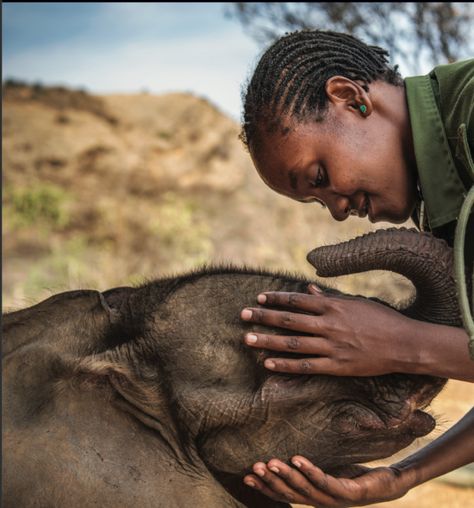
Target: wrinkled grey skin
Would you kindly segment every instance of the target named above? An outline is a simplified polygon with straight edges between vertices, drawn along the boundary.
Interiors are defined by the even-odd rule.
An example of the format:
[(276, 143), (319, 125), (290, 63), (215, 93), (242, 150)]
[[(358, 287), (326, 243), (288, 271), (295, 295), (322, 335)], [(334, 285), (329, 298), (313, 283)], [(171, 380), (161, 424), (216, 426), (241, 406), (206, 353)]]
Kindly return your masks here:
[[(255, 306), (257, 293), (270, 290), (306, 292), (308, 281), (289, 276), (242, 269), (229, 268), (204, 270), (179, 277), (155, 281), (138, 288), (116, 288), (102, 294), (96, 291), (74, 291), (58, 294), (32, 307), (3, 316), (4, 337), (3, 405), (4, 455), (3, 490), (5, 507), (205, 507), (210, 508), (283, 506), (242, 485), (242, 477), (256, 461), (278, 457), (285, 460), (300, 453), (327, 470), (391, 455), (434, 428), (434, 419), (418, 409), (426, 406), (442, 387), (446, 380), (424, 376), (391, 375), (368, 378), (350, 378), (323, 376), (294, 376), (272, 373), (262, 367), (266, 353), (246, 347), (242, 341), (245, 331), (264, 329), (242, 321), (239, 314), (245, 306)], [(411, 248), (414, 236), (387, 242), (390, 252), (409, 251), (409, 258), (421, 259), (422, 271), (444, 273), (434, 276), (436, 288), (407, 261), (401, 261), (418, 285), (418, 300), (403, 312), (416, 317), (459, 325), (456, 307), (438, 317), (423, 306), (424, 293), (429, 300), (437, 291), (451, 299), (450, 252), (438, 242), (434, 265), (426, 271), (427, 255), (435, 248), (426, 240), (422, 251)], [(337, 251), (319, 249), (308, 256), (317, 267), (330, 257), (338, 266), (322, 267), (325, 273), (363, 270), (377, 267), (378, 261), (367, 263), (366, 255), (387, 261), (386, 245), (382, 254), (370, 244), (377, 236), (361, 239), (362, 253), (352, 255), (357, 245)]]

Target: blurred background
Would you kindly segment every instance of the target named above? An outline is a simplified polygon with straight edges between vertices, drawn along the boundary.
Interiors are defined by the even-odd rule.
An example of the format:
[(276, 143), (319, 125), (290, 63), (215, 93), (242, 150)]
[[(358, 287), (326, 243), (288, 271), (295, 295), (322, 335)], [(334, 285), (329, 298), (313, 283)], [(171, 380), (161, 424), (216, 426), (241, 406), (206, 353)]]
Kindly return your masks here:
[[(274, 193), (261, 182), (238, 138), (242, 90), (264, 48), (279, 35), (296, 29), (316, 27), (348, 32), (390, 50), (392, 63), (398, 65), (403, 76), (427, 73), (435, 65), (472, 57), (473, 4), (463, 3), (17, 3), (2, 3), (3, 69), (3, 200), (2, 303), (4, 312), (28, 306), (55, 293), (78, 288), (108, 289), (188, 270), (206, 263), (236, 263), (302, 273), (312, 277), (314, 272), (305, 262), (306, 253), (314, 247), (345, 240), (375, 228), (367, 221), (353, 217), (342, 223), (334, 223), (326, 209), (294, 202)], [(394, 304), (410, 297), (411, 287), (404, 279), (392, 274), (374, 272), (324, 281), (328, 285), (353, 293), (378, 296)], [(474, 490), (437, 482), (426, 484), (390, 506), (474, 506)], [(438, 434), (445, 430), (474, 404), (472, 385), (452, 381), (434, 405), (433, 412), (439, 416)]]

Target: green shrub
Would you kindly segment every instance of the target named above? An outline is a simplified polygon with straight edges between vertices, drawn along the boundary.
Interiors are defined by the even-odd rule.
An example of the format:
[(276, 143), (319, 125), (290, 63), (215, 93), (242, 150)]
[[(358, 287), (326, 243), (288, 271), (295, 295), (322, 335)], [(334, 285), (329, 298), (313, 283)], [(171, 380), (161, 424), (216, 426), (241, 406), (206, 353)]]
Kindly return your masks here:
[(70, 219), (68, 207), (69, 197), (63, 189), (55, 185), (42, 183), (35, 186), (11, 189), (5, 191), (5, 219), (13, 229), (36, 225), (56, 230), (64, 228), (68, 224)]
[(148, 226), (149, 232), (160, 247), (162, 261), (167, 263), (171, 269), (194, 266), (207, 260), (212, 252), (212, 242), (210, 238), (211, 232), (209, 227), (202, 217), (200, 219), (197, 213), (198, 209), (192, 199), (182, 197), (170, 191), (161, 196), (161, 201), (156, 210), (156, 216), (150, 219)]

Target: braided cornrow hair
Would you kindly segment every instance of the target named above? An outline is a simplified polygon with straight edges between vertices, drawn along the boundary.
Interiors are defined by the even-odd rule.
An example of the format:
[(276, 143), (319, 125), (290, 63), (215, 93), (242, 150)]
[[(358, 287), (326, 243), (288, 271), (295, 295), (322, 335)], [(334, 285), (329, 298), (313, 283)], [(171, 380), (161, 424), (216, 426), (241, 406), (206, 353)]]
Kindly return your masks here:
[(273, 131), (280, 125), (278, 118), (285, 115), (298, 120), (307, 120), (322, 121), (327, 107), (327, 98), (325, 90), (326, 81), (333, 76), (338, 75), (363, 82), (363, 88), (368, 92), (368, 84), (373, 81), (379, 79), (399, 87), (403, 82), (396, 65), (393, 69), (388, 64), (388, 52), (378, 46), (370, 46), (350, 35), (331, 31), (315, 30), (304, 30), (288, 34), (278, 40), (269, 47), (261, 58), (247, 87), (243, 100), (244, 107), (242, 128), (240, 138), (248, 149), (256, 136), (257, 126), (265, 124), (269, 131)]

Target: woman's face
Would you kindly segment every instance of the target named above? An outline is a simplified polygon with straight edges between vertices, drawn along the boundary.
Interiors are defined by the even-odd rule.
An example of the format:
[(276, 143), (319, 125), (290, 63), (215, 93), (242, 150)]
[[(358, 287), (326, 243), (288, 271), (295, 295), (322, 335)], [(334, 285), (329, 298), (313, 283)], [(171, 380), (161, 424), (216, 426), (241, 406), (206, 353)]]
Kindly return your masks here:
[[(257, 170), (266, 184), (279, 193), (302, 202), (319, 202), (325, 205), (336, 220), (343, 221), (351, 214), (369, 218), (371, 222), (385, 221), (400, 223), (408, 219), (413, 212), (416, 202), (416, 174), (407, 109), (405, 118), (393, 103), (385, 109), (376, 105), (380, 102), (375, 87), (371, 85), (372, 95), (364, 103), (370, 102), (367, 115), (362, 115), (357, 105), (344, 100), (329, 103), (329, 109), (323, 122), (300, 122), (287, 118), (283, 119), (282, 128), (271, 134), (261, 127), (257, 143), (250, 146), (250, 152)], [(405, 108), (403, 89), (383, 83), (384, 94), (394, 93), (393, 102), (400, 101)]]

